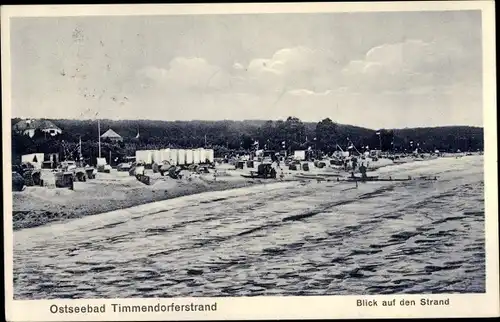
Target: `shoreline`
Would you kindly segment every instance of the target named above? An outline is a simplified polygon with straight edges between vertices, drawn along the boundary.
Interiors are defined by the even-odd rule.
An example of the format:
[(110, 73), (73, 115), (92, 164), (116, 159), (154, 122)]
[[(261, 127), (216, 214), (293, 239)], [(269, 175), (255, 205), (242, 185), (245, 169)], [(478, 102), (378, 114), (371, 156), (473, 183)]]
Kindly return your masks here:
[[(19, 192), (13, 192), (13, 201), (12, 218), (14, 231), (42, 226), (54, 223), (59, 223), (80, 218), (166, 200), (213, 191), (222, 191), (247, 187), (269, 183), (269, 180), (249, 179), (240, 176), (241, 172), (232, 170), (222, 169), (221, 175), (214, 181), (213, 174), (203, 175), (188, 175), (188, 179), (175, 180), (168, 177), (162, 177), (158, 174), (148, 173), (152, 179), (151, 185), (145, 185), (124, 172), (98, 173), (97, 178), (83, 182), (75, 182), (75, 190), (43, 187), (27, 187), (25, 191)], [(317, 171), (304, 172), (302, 171), (292, 172), (285, 170), (286, 175), (282, 181), (300, 181), (313, 179), (296, 177), (301, 174), (322, 175)], [(369, 167), (369, 172), (384, 168), (400, 165), (392, 163)], [(50, 182), (50, 174), (46, 173), (45, 181)], [(412, 163), (416, 161), (409, 161), (403, 163)]]

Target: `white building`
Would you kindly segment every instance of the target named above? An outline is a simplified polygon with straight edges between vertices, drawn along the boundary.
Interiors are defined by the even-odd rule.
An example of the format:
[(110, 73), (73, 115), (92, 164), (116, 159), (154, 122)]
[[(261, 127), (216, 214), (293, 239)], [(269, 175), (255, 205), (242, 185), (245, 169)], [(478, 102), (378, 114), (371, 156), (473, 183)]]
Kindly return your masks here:
[(13, 127), (13, 131), (25, 135), (27, 135), (32, 138), (35, 134), (36, 130), (40, 130), (42, 132), (51, 136), (55, 136), (61, 134), (62, 134), (62, 130), (50, 121), (46, 120), (39, 120), (28, 119), (17, 122)]

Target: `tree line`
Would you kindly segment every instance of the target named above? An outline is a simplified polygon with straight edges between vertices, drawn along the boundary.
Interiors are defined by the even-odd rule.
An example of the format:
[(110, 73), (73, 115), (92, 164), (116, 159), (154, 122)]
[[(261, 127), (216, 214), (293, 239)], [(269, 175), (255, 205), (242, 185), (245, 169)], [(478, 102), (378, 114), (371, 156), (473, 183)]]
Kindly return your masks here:
[[(141, 120), (100, 120), (101, 134), (111, 128), (123, 137), (122, 142), (101, 141), (101, 157), (121, 160), (126, 156), (135, 156), (135, 150), (169, 148), (196, 148), (200, 147), (213, 148), (217, 157), (240, 151), (249, 151), (254, 149), (283, 150), (291, 151), (309, 149), (329, 154), (340, 149), (346, 150), (351, 144), (358, 150), (365, 147), (397, 152), (409, 151), (418, 147), (424, 151), (475, 151), (483, 149), (483, 129), (478, 127), (457, 126), (428, 128), (394, 129), (380, 129), (376, 130), (336, 123), (327, 118), (317, 123), (303, 122), (295, 117), (289, 117), (285, 120), (269, 121), (163, 121)], [(12, 133), (12, 150), (13, 162), (20, 162), (21, 155), (35, 152), (44, 153), (59, 153), (61, 158), (73, 159), (78, 157), (80, 139), (82, 154), (92, 165), (99, 153), (98, 142), (98, 128), (96, 120), (50, 120), (64, 132), (54, 137), (37, 130), (32, 138), (18, 133)], [(17, 123), (21, 119), (13, 119), (12, 124)]]

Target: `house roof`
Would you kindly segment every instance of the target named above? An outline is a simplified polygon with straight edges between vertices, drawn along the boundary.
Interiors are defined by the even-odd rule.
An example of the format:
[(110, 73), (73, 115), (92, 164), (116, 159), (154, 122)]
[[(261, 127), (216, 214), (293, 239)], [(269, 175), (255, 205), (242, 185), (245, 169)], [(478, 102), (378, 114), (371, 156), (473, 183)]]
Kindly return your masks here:
[(34, 120), (26, 119), (28, 120), (24, 120), (20, 121), (14, 125), (14, 130), (19, 131), (23, 131), (31, 129), (36, 130), (36, 129), (43, 130), (47, 130), (51, 129), (62, 130), (58, 127), (52, 122), (48, 120)]
[(115, 130), (110, 129), (109, 130), (105, 132), (105, 133), (100, 136), (103, 138), (121, 138), (121, 136), (114, 131)]

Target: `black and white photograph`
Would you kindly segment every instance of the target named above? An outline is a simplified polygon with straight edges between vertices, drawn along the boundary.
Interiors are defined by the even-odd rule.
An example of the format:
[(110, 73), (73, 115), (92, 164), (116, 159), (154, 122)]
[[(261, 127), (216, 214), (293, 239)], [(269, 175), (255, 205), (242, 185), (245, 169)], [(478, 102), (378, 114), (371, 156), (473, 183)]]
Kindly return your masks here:
[[(12, 232), (12, 296), (14, 301), (59, 300), (214, 298), (356, 296), (358, 309), (373, 304), (362, 296), (405, 295), (419, 307), (451, 306), (445, 295), (487, 294), (486, 217), (499, 215), (487, 210), (485, 178), (485, 123), (496, 110), (496, 103), (485, 99), (485, 71), (484, 50), (484, 12), (479, 9), (374, 11), (169, 14), (165, 13), (106, 15), (53, 15), (12, 16), (8, 18), (9, 52), (8, 107), (4, 107), (4, 148), (11, 156), (4, 156), (4, 181), (13, 209), (3, 211)], [(135, 312), (133, 306), (115, 305), (106, 309), (114, 313)], [(212, 311), (220, 304), (192, 305), (191, 311)], [(498, 238), (496, 228), (491, 238)]]

